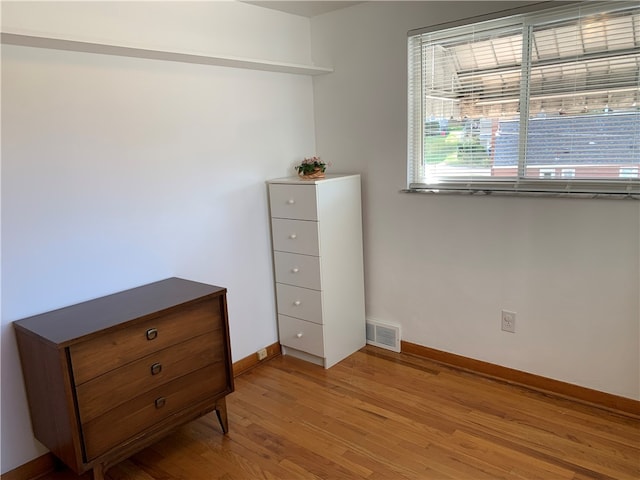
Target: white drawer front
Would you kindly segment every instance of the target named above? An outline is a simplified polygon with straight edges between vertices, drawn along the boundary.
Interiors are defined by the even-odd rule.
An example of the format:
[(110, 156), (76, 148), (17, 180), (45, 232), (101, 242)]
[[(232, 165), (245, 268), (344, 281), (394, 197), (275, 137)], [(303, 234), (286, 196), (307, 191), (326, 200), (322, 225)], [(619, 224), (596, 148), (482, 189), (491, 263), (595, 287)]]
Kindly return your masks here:
[(277, 297), (278, 313), (320, 324), (322, 324), (322, 303), (320, 291), (288, 285), (276, 283)]
[(280, 342), (283, 345), (315, 355), (320, 357), (324, 357), (323, 339), (323, 329), (321, 325), (290, 317), (283, 315), (278, 315), (279, 324)]
[(280, 218), (310, 220), (317, 220), (316, 193), (315, 185), (292, 185), (270, 184), (269, 188), (271, 212), (272, 217)]
[(294, 220), (274, 218), (272, 221), (272, 230), (274, 250), (286, 252), (298, 253), (308, 255), (319, 255), (318, 227), (318, 223), (313, 221)]
[(321, 283), (319, 259), (318, 257), (294, 254), (283, 252), (274, 252), (276, 282), (319, 290), (321, 289)]

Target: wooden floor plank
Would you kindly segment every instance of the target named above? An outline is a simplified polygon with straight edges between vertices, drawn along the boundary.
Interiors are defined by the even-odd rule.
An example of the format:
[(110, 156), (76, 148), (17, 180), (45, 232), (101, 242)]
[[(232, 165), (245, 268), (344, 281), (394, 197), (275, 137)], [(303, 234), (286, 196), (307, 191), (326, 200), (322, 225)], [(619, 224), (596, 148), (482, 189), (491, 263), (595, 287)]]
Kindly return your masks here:
[[(176, 432), (107, 471), (108, 480), (276, 480), (280, 479), (429, 480), (552, 479), (556, 480), (640, 479), (640, 420), (598, 408), (475, 375), (411, 355), (398, 354), (368, 346), (328, 370), (284, 355), (265, 362), (235, 379), (236, 391), (227, 398), (230, 432), (224, 436), (213, 413), (180, 428)], [(67, 480), (75, 477), (57, 471), (44, 480)]]

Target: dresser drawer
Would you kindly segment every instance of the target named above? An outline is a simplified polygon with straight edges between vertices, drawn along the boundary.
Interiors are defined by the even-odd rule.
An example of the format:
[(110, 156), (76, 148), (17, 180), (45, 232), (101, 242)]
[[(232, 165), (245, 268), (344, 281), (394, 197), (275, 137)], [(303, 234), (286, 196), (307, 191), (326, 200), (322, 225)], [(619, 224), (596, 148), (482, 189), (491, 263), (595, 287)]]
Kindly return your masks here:
[(293, 219), (310, 220), (317, 220), (316, 188), (312, 185), (289, 185), (271, 184), (269, 190), (271, 213), (272, 217)]
[(320, 324), (322, 324), (322, 294), (320, 291), (288, 285), (276, 283), (277, 297), (278, 313)]
[(104, 334), (99, 337), (70, 346), (70, 353), (75, 383), (79, 385), (100, 375), (145, 356), (209, 331), (222, 329), (222, 318), (219, 302), (215, 300), (207, 300), (185, 307), (180, 310), (136, 323), (127, 327)]
[(278, 314), (280, 341), (281, 344), (286, 346), (312, 354), (320, 357), (324, 357), (323, 336), (323, 327), (318, 324)]
[(100, 376), (82, 384), (76, 389), (80, 419), (81, 423), (86, 423), (93, 419), (143, 393), (165, 384), (193, 371), (203, 368), (212, 363), (223, 362), (223, 337), (220, 331), (212, 331), (194, 338), (159, 351)]
[(221, 366), (214, 364), (182, 377), (167, 384), (131, 399), (126, 403), (111, 410), (99, 417), (82, 425), (82, 430), (85, 442), (87, 461), (93, 460), (113, 447), (135, 437), (146, 430), (152, 431), (154, 426), (171, 416), (190, 406), (206, 400), (224, 392), (227, 387), (227, 382), (224, 370)]
[(320, 266), (318, 257), (282, 252), (274, 251), (275, 272), (276, 282), (313, 289), (320, 290), (321, 286)]
[(275, 218), (272, 220), (273, 250), (319, 256), (318, 223), (312, 221), (281, 219)]

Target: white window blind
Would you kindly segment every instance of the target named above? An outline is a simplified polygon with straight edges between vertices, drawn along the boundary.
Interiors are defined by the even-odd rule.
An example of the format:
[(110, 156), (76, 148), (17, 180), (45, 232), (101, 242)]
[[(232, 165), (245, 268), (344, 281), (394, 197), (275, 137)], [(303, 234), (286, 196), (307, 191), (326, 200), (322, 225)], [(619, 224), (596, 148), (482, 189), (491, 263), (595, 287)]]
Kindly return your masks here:
[(549, 192), (640, 196), (640, 2), (586, 3), (571, 7), (509, 17), (435, 31), (410, 32), (408, 50), (409, 84), (408, 181), (410, 189), (521, 192)]

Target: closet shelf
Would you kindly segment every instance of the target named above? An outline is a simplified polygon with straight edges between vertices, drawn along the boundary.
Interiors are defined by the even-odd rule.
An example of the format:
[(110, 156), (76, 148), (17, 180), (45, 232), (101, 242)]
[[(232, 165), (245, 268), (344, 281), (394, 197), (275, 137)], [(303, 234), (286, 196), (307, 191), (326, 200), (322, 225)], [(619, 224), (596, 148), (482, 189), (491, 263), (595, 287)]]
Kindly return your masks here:
[(333, 72), (333, 68), (319, 67), (309, 65), (277, 62), (236, 57), (199, 54), (171, 51), (139, 48), (55, 38), (48, 37), (2, 32), (1, 37), (2, 44), (14, 45), (62, 50), (139, 58), (218, 66), (305, 75), (319, 75)]

